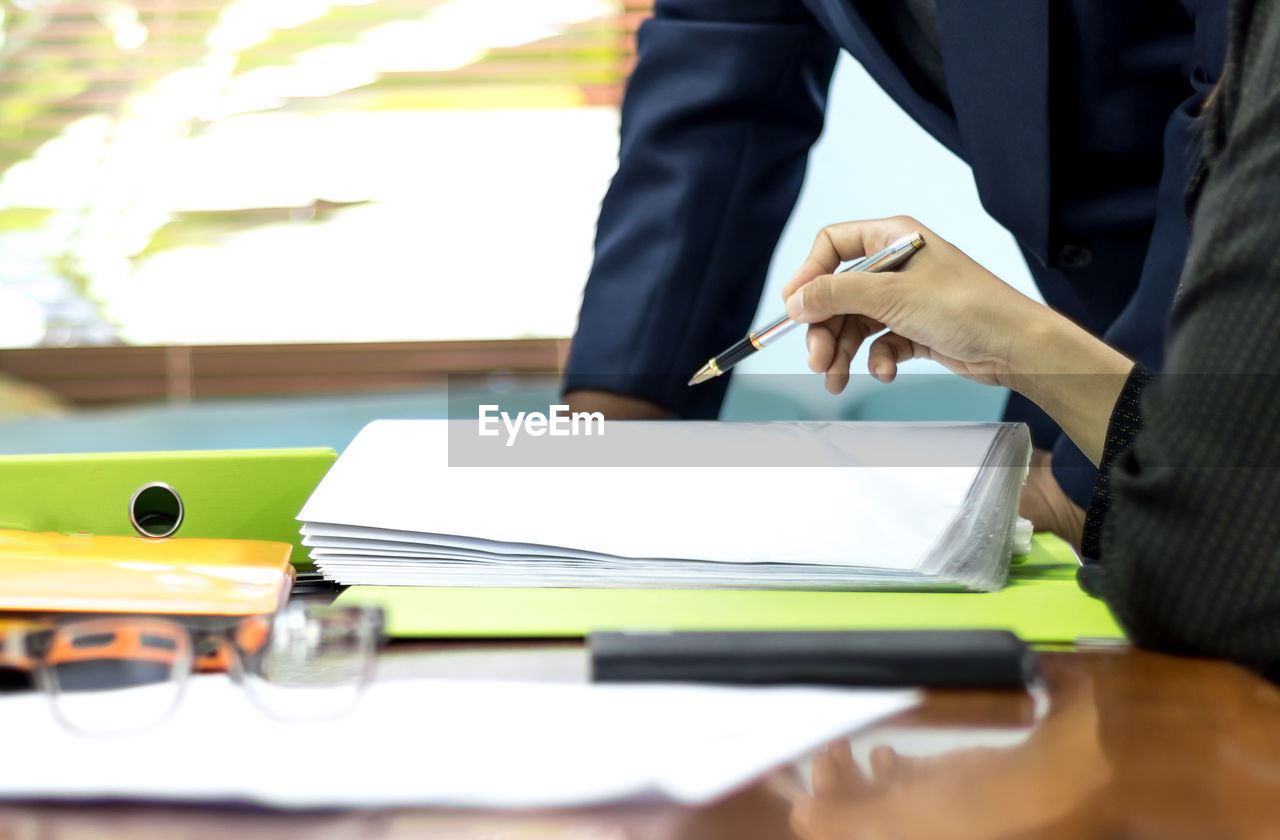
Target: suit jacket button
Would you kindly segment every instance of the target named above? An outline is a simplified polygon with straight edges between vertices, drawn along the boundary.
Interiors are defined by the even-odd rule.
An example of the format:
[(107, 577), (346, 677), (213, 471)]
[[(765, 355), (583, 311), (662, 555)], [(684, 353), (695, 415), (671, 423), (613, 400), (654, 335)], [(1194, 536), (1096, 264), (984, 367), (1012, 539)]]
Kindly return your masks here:
[(1069, 243), (1062, 246), (1059, 253), (1059, 262), (1062, 267), (1069, 269), (1078, 269), (1086, 267), (1093, 261), (1093, 250), (1087, 246), (1074, 243)]

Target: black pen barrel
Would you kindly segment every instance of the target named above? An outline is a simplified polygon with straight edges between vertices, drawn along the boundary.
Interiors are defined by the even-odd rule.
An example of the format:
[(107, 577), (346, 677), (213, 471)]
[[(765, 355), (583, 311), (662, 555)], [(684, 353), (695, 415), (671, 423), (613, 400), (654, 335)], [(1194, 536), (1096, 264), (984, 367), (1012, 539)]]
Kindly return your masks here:
[(750, 335), (742, 339), (715, 357), (715, 363), (721, 372), (725, 372), (756, 352), (758, 348), (752, 343)]

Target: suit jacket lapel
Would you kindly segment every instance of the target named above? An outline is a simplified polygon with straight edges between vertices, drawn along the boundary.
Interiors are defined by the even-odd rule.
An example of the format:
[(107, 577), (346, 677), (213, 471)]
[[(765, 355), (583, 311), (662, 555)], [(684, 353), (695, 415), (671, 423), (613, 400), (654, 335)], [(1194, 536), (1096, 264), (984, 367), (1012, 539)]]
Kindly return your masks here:
[(1045, 262), (1049, 247), (1050, 154), (1049, 141), (1049, 0), (936, 0), (945, 74), (960, 136), (962, 154), (970, 163), (984, 205), (995, 219), (1011, 230), (1023, 245)]

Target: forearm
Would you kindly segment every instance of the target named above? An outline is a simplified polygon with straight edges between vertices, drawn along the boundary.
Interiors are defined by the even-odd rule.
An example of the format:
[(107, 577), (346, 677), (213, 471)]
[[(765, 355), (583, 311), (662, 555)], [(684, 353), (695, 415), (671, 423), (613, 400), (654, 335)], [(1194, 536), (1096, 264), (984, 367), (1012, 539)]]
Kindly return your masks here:
[(718, 413), (727, 379), (690, 389), (686, 380), (709, 356), (743, 336), (756, 309), (771, 253), (801, 186), (808, 151), (821, 129), (827, 88), (837, 49), (801, 4), (761, 0), (727, 3), (669, 0), (659, 3), (639, 34), (638, 58), (622, 108), (619, 167), (601, 206), (594, 256), (566, 369), (564, 391), (601, 391), (639, 396), (685, 417), (710, 418)]
[(1025, 328), (1017, 331), (1010, 361), (1009, 385), (1041, 407), (1056, 422), (1096, 467), (1100, 463), (1112, 411), (1133, 366), (1132, 360), (1064, 317), (1043, 307)]

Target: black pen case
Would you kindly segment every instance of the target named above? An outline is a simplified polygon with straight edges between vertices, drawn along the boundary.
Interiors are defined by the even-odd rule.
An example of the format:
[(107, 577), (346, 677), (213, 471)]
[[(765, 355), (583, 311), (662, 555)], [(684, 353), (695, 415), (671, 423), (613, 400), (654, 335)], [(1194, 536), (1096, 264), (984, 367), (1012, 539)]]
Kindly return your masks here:
[(856, 631), (712, 632), (678, 632), (662, 633), (596, 632), (588, 637), (593, 681), (600, 682), (683, 682), (764, 685), (785, 684), (986, 689), (991, 688), (1025, 688), (1036, 680), (1035, 653), (1016, 634), (1003, 630), (860, 630)]

